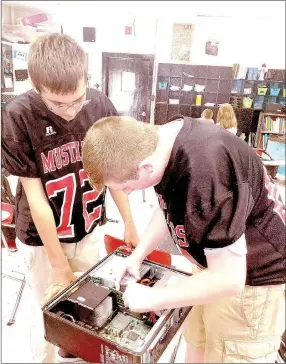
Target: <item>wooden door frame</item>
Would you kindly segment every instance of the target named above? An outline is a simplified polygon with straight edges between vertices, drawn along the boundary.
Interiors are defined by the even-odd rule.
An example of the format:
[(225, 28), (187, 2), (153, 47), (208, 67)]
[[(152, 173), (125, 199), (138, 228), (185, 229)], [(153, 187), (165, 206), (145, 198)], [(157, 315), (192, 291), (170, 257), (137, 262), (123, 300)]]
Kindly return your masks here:
[(138, 54), (124, 53), (102, 52), (102, 88), (103, 94), (104, 92), (107, 97), (109, 97), (108, 92), (108, 84), (109, 78), (108, 80), (109, 68), (109, 59), (112, 58), (123, 58), (139, 60), (145, 60), (149, 61), (149, 78), (150, 100), (150, 120), (151, 118), (152, 99), (153, 81), (154, 65), (155, 55), (151, 54)]

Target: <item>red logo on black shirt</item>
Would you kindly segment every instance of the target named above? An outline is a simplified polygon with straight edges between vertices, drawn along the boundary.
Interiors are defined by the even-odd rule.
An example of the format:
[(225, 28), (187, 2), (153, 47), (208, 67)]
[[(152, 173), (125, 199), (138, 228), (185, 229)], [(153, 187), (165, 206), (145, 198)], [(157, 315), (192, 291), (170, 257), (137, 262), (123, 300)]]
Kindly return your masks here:
[(163, 211), (167, 209), (167, 206), (164, 200), (162, 195), (158, 194), (158, 199), (160, 207)]
[(164, 200), (162, 195), (158, 194), (158, 198), (160, 207), (164, 211), (167, 224), (169, 228), (171, 235), (173, 239), (176, 244), (183, 248), (187, 248), (189, 245), (186, 240), (185, 234), (185, 230), (183, 225), (178, 225), (174, 226), (173, 222), (171, 221), (170, 216), (167, 210), (167, 205), (165, 201)]
[(60, 170), (62, 168), (69, 165), (70, 163), (74, 163), (82, 161), (81, 154), (81, 146), (79, 141), (74, 141), (65, 144), (61, 146), (48, 151), (46, 156), (42, 151), (41, 156), (44, 174), (56, 171), (56, 169)]

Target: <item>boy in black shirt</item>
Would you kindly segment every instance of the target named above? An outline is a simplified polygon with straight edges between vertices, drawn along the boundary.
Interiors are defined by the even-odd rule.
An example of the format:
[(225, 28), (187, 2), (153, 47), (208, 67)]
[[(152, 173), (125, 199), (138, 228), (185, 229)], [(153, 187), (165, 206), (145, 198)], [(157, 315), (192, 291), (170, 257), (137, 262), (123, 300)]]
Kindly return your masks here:
[[(16, 201), (16, 225), (17, 245), (26, 262), (28, 286), (32, 288), (37, 306), (33, 311), (39, 315), (35, 326), (41, 327), (42, 315), (40, 308), (40, 301), (47, 301), (75, 279), (74, 272), (83, 272), (91, 268), (99, 260), (97, 231), (96, 226), (104, 222), (105, 216), (105, 191), (99, 193), (90, 187), (86, 173), (83, 168), (81, 153), (83, 140), (88, 129), (95, 121), (103, 117), (117, 114), (113, 105), (103, 93), (87, 88), (87, 57), (85, 52), (69, 35), (51, 34), (39, 38), (30, 48), (28, 60), (28, 70), (33, 85), (33, 89), (15, 98), (5, 106), (2, 115), (2, 157), (3, 165), (12, 175), (19, 176), (21, 182), (18, 187)], [(127, 197), (122, 191), (110, 191), (125, 222), (125, 241), (130, 246), (136, 246), (138, 239)], [(52, 345), (44, 342), (44, 334), (37, 331), (32, 343), (36, 362), (54, 362)], [(64, 361), (76, 359), (60, 351)]]
[(138, 312), (154, 311), (185, 306), (194, 306), (189, 316), (185, 331), (187, 346), (186, 362), (252, 362), (267, 362), (274, 360), (284, 328), (285, 238), (285, 209), (279, 197), (276, 187), (267, 174), (259, 158), (243, 141), (215, 125), (207, 125), (203, 122), (186, 118), (174, 121), (159, 127), (138, 122), (130, 118), (109, 117), (99, 121), (90, 128), (84, 141), (83, 154), (83, 164), (93, 186), (99, 190), (105, 185), (128, 193), (154, 185), (159, 197), (161, 208), (156, 211), (141, 242), (114, 274), (118, 284), (126, 271), (138, 278), (140, 265), (145, 257), (167, 236), (169, 230), (177, 246), (198, 268), (199, 272), (177, 284), (158, 289), (143, 286), (136, 283), (128, 286), (124, 295), (125, 304), (132, 310)]

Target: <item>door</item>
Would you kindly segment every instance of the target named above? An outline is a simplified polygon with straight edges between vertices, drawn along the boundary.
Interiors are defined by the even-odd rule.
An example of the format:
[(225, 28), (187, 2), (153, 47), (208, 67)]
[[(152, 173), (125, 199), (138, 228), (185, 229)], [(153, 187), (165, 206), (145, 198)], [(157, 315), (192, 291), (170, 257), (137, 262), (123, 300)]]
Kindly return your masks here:
[(146, 122), (150, 122), (151, 97), (152, 91), (153, 69), (154, 59), (153, 55), (130, 54), (110, 53), (103, 53), (102, 66), (103, 64), (103, 90), (108, 97), (112, 102), (120, 115), (130, 116), (140, 121)]

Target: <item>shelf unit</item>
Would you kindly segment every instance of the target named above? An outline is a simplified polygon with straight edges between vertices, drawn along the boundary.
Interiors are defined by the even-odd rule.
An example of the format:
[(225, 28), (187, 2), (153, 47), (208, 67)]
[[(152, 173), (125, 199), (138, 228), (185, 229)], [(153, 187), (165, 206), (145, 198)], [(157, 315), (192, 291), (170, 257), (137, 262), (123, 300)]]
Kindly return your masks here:
[[(231, 98), (240, 98), (242, 103), (243, 97), (249, 97), (253, 99), (252, 108), (257, 109), (263, 109), (266, 104), (280, 104), (285, 107), (286, 105), (286, 99), (285, 95), (286, 89), (286, 71), (282, 69), (269, 69), (265, 76), (265, 80), (252, 79), (252, 72), (248, 73), (251, 68), (249, 68), (245, 79), (234, 79), (231, 94)], [(267, 87), (267, 93), (264, 95), (258, 95), (258, 87), (264, 85)], [(280, 90), (278, 96), (271, 95), (271, 88), (275, 88)], [(245, 92), (247, 89), (251, 89), (250, 93)]]
[[(242, 89), (251, 88), (252, 90), (250, 94), (244, 93), (236, 93), (232, 92), (230, 97), (241, 97), (241, 99), (244, 97), (249, 97), (253, 99), (252, 108), (257, 109), (262, 109), (267, 104), (276, 104), (274, 103), (280, 104), (285, 107), (286, 105), (286, 98), (283, 94), (283, 90), (286, 87), (282, 81), (257, 81), (243, 80), (239, 80), (239, 81), (243, 81), (242, 85)], [(279, 96), (271, 96), (271, 85), (275, 82), (280, 89)], [(261, 85), (267, 85), (267, 91), (266, 95), (258, 95), (257, 88)], [(234, 83), (238, 81), (234, 79)]]
[[(276, 103), (285, 104), (286, 99), (282, 92), (285, 87), (285, 70), (281, 69), (269, 69), (265, 81), (247, 79), (248, 73), (245, 79), (239, 80), (233, 79), (233, 67), (228, 67), (197, 65), (163, 63), (158, 64), (158, 71), (156, 87), (155, 112), (155, 124), (165, 124), (169, 119), (180, 115), (188, 117), (196, 118), (200, 117), (204, 109), (208, 108), (213, 110), (215, 122), (217, 116), (218, 104), (225, 103), (232, 103), (238, 122), (238, 131), (246, 134), (246, 140), (252, 147), (256, 147), (258, 140), (261, 145), (261, 138), (265, 133), (260, 133), (259, 139), (258, 137), (259, 123), (259, 116), (262, 111), (266, 103)], [(194, 91), (181, 91), (184, 84), (191, 86), (198, 84), (205, 85), (205, 91), (198, 93)], [(251, 96), (256, 99), (251, 108), (242, 106), (243, 96)], [(275, 82), (281, 90), (278, 97), (270, 96), (270, 85)], [(257, 95), (257, 87), (262, 84), (266, 84), (268, 88), (267, 94), (264, 96)], [(196, 94), (202, 95), (202, 105), (196, 106)], [(234, 85), (240, 82), (241, 86), (240, 92), (233, 93)], [(159, 88), (159, 82), (166, 82), (167, 86), (165, 90)], [(179, 87), (180, 91), (171, 91), (169, 87), (173, 85)], [(175, 99), (179, 100), (179, 104), (170, 104), (168, 99)], [(245, 88), (251, 88), (250, 95), (243, 92)], [(205, 106), (206, 102), (215, 104), (213, 107)], [(191, 74), (193, 77), (186, 76)], [(251, 70), (248, 68), (247, 73)]]
[[(201, 65), (175, 64), (167, 63), (159, 63), (158, 68), (157, 86), (156, 93), (155, 124), (163, 124), (169, 119), (175, 115), (182, 114), (180, 115), (190, 116), (190, 107), (196, 104), (196, 95), (202, 95), (202, 105), (206, 103), (220, 104), (229, 102), (230, 94), (232, 86), (232, 67), (207, 66)], [(200, 92), (196, 92), (194, 88), (196, 84), (204, 86), (204, 91)], [(193, 91), (182, 91), (184, 85), (192, 86)], [(159, 89), (159, 83), (167, 83), (166, 89)], [(176, 86), (181, 89), (178, 91), (171, 91), (170, 86)], [(169, 99), (178, 100), (178, 104), (170, 104)]]
[(281, 136), (281, 138), (285, 139), (286, 123), (286, 114), (281, 114), (265, 113), (261, 112), (259, 118), (256, 136), (256, 146), (258, 149), (265, 150), (266, 146), (267, 140), (271, 135)]

